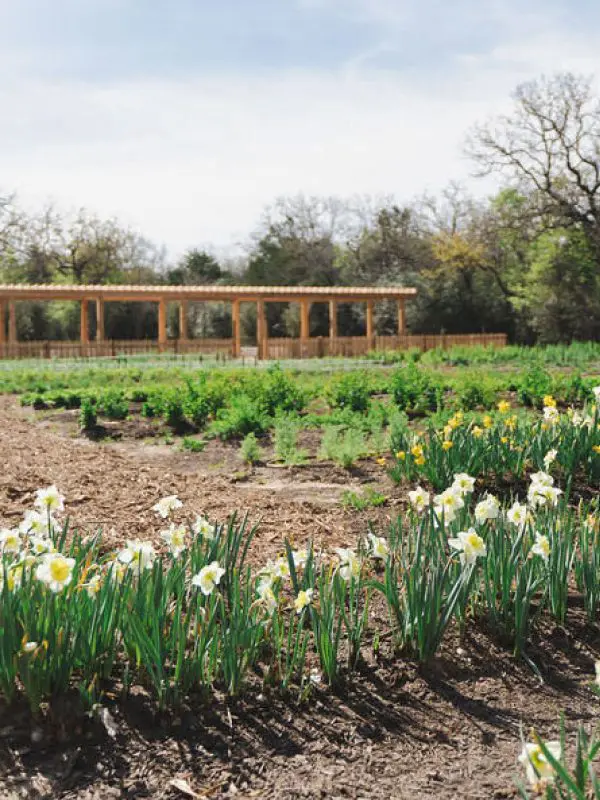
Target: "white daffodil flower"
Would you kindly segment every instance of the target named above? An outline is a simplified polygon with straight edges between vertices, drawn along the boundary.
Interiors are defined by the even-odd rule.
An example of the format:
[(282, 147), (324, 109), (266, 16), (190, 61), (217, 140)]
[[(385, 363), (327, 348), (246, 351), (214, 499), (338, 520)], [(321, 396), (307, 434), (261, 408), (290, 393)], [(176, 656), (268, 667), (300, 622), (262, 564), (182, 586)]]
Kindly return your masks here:
[(537, 531), (535, 534), (535, 541), (531, 549), (531, 553), (539, 556), (546, 562), (548, 561), (550, 554), (550, 544), (547, 536), (539, 534)]
[(257, 593), (261, 602), (265, 607), (266, 611), (271, 614), (277, 609), (278, 605), (277, 598), (273, 590), (272, 585), (269, 581), (264, 582), (260, 581), (257, 587)]
[(350, 581), (352, 577), (358, 577), (361, 570), (361, 562), (357, 555), (352, 549), (342, 548), (336, 548), (335, 551), (339, 559), (339, 574), (344, 581)]
[(507, 520), (520, 529), (524, 527), (527, 521), (528, 514), (528, 510), (526, 505), (521, 504), (516, 500), (511, 507), (506, 513)]
[(225, 569), (221, 568), (218, 562), (216, 561), (202, 568), (191, 580), (192, 585), (200, 588), (201, 592), (206, 596), (210, 595), (220, 582), (222, 577), (225, 573)]
[(11, 553), (15, 554), (20, 552), (21, 548), (21, 537), (18, 529), (1, 528), (0, 531), (0, 552), (5, 553)]
[(36, 497), (34, 501), (34, 506), (38, 509), (44, 512), (60, 512), (64, 510), (64, 498), (59, 492), (56, 486), (53, 485), (44, 489), (38, 489), (36, 492)]
[(460, 552), (460, 558), (462, 563), (466, 565), (475, 563), (477, 558), (485, 556), (487, 552), (486, 546), (484, 540), (479, 536), (474, 528), (470, 528), (466, 531), (462, 531), (458, 533), (456, 538), (452, 538), (448, 540), (449, 545), (454, 549)]
[(417, 486), (414, 491), (409, 491), (408, 494), (409, 500), (414, 509), (419, 513), (423, 512), (430, 502), (430, 494), (424, 490), (421, 486)]
[(163, 530), (160, 534), (161, 538), (165, 541), (171, 554), (176, 558), (186, 550), (187, 530), (184, 525), (176, 525), (172, 522), (168, 530)]
[(477, 522), (481, 524), (489, 520), (497, 519), (500, 509), (500, 504), (495, 496), (489, 494), (475, 506), (475, 517)]
[(454, 475), (453, 483), (451, 488), (456, 489), (463, 496), (472, 492), (474, 488), (475, 478), (465, 473), (459, 473)]
[(551, 465), (556, 459), (558, 451), (555, 449), (550, 449), (546, 454), (543, 460), (546, 471), (550, 468)]
[(117, 559), (123, 564), (130, 567), (136, 567), (141, 570), (145, 570), (151, 568), (155, 558), (155, 550), (152, 544), (148, 541), (134, 540), (126, 540), (126, 546), (117, 555)]
[(294, 601), (294, 606), (297, 614), (300, 614), (305, 608), (311, 604), (313, 597), (314, 593), (314, 589), (309, 589), (305, 590), (301, 590), (298, 594)]
[(58, 553), (50, 553), (42, 557), (42, 561), (36, 570), (36, 578), (46, 584), (51, 591), (56, 593), (61, 591), (72, 581), (72, 573), (76, 562), (74, 558), (67, 558)]
[(387, 541), (382, 537), (378, 537), (369, 532), (367, 536), (369, 547), (372, 557), (383, 560), (386, 559), (389, 553), (389, 547)]
[(183, 504), (176, 495), (170, 495), (159, 500), (152, 508), (161, 518), (166, 519), (176, 510), (182, 507)]
[(215, 538), (216, 532), (216, 527), (209, 522), (205, 517), (198, 515), (192, 524), (192, 530), (195, 535), (201, 537), (207, 541), (211, 541)]
[[(536, 743), (526, 743), (523, 748), (518, 761), (525, 767), (527, 779), (531, 787), (536, 788), (540, 788), (554, 781), (555, 771), (544, 754), (540, 745)], [(556, 760), (559, 760), (561, 756), (561, 747), (560, 742), (556, 741), (544, 742), (547, 749)]]

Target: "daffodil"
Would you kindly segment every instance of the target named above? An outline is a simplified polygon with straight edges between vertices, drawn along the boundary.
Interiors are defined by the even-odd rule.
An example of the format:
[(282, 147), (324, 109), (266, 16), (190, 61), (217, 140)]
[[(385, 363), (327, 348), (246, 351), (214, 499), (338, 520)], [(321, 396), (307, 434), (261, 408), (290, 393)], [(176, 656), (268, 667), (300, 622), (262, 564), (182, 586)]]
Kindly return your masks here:
[(42, 557), (42, 561), (36, 570), (36, 578), (47, 585), (50, 590), (56, 593), (61, 591), (70, 584), (74, 567), (76, 563), (74, 558), (68, 558), (58, 553), (51, 553)]
[(192, 524), (192, 530), (195, 535), (201, 537), (207, 541), (211, 541), (214, 539), (216, 532), (216, 527), (209, 522), (205, 517), (198, 515)]
[(312, 603), (313, 596), (314, 594), (314, 590), (309, 588), (305, 590), (300, 590), (297, 596), (294, 601), (294, 606), (297, 614), (300, 614), (307, 607)]
[(216, 587), (220, 583), (221, 579), (225, 573), (225, 569), (222, 568), (217, 561), (215, 561), (203, 567), (191, 580), (192, 585), (200, 588), (201, 592), (206, 596), (210, 595)]
[(453, 442), (450, 440), (444, 440), (442, 443), (442, 448), (445, 452), (446, 451), (450, 450), (453, 446)]
[[(539, 743), (526, 743), (523, 748), (518, 761), (525, 767), (527, 779), (531, 787), (537, 789), (543, 789), (545, 786), (554, 782), (555, 775), (555, 771), (545, 755)], [(559, 741), (549, 741), (544, 743), (547, 750), (557, 761), (561, 756), (561, 746)]]
[(54, 544), (50, 538), (42, 536), (31, 536), (29, 539), (29, 545), (32, 553), (38, 556), (47, 553), (55, 552)]
[(377, 559), (386, 559), (389, 553), (389, 548), (386, 540), (382, 537), (377, 537), (372, 533), (368, 533), (367, 536), (370, 552), (373, 557)]
[(595, 683), (597, 687), (600, 687), (600, 660), (596, 660), (594, 665), (595, 669)]
[(60, 512), (64, 510), (64, 498), (59, 492), (56, 486), (53, 485), (44, 489), (38, 489), (36, 492), (36, 497), (34, 501), (34, 504), (36, 508), (47, 513)]
[(543, 398), (543, 405), (546, 407), (556, 407), (557, 404), (556, 401), (552, 395), (545, 395)]
[(277, 598), (270, 583), (271, 582), (259, 582), (257, 589), (257, 593), (261, 602), (264, 606), (267, 612), (270, 614), (277, 609), (278, 605)]
[(484, 540), (479, 536), (474, 528), (470, 528), (466, 531), (462, 531), (458, 533), (456, 538), (452, 538), (448, 540), (449, 545), (454, 549), (460, 552), (461, 562), (466, 565), (473, 564), (477, 558), (485, 556), (487, 552), (486, 546)]
[(492, 427), (493, 423), (492, 419), (489, 415), (485, 415), (483, 418), (483, 426), (488, 429)]
[(521, 504), (516, 500), (511, 507), (506, 513), (507, 520), (520, 529), (524, 527), (527, 521), (528, 513), (527, 506)]
[(545, 406), (543, 409), (543, 417), (545, 422), (553, 424), (560, 418), (560, 414), (558, 410), (555, 406)]
[(376, 458), (376, 463), (380, 466), (384, 466), (386, 465), (386, 461), (385, 457), (380, 457)]
[(464, 501), (461, 492), (456, 487), (452, 486), (434, 497), (434, 501), (435, 505), (441, 507), (445, 513), (450, 512), (456, 512), (464, 507)]
[(182, 507), (184, 505), (175, 494), (161, 498), (152, 508), (161, 518), (166, 519), (176, 510)]
[(15, 554), (20, 552), (21, 548), (21, 537), (18, 529), (1, 528), (0, 531), (0, 552), (5, 553), (11, 553)]
[(402, 450), (400, 450), (396, 452), (396, 459), (400, 461), (404, 461), (406, 458), (406, 452)]
[(498, 518), (500, 506), (496, 497), (488, 493), (485, 498), (476, 505), (475, 510), (475, 517), (478, 523), (481, 523)]
[(463, 496), (472, 492), (475, 484), (475, 478), (470, 476), (466, 473), (459, 473), (454, 475), (452, 487), (456, 489)]
[(155, 558), (155, 550), (153, 546), (150, 542), (138, 540), (126, 540), (126, 546), (117, 555), (118, 560), (123, 564), (130, 567), (136, 567), (141, 570), (145, 570), (151, 568)]
[(550, 544), (547, 536), (535, 532), (535, 541), (531, 549), (531, 553), (539, 556), (546, 562), (548, 561), (550, 554)]
[(471, 432), (473, 437), (476, 438), (481, 438), (484, 432), (482, 428), (476, 425), (472, 428)]
[(500, 400), (497, 405), (498, 411), (502, 414), (507, 414), (510, 410), (511, 407), (509, 402), (505, 400)]
[(415, 510), (420, 514), (429, 504), (431, 495), (420, 486), (418, 486), (413, 490), (408, 492), (409, 501)]
[(360, 575), (361, 567), (361, 562), (358, 556), (352, 549), (346, 548), (336, 548), (335, 551), (339, 560), (339, 573), (341, 578), (345, 581), (350, 581), (352, 577), (357, 577)]
[(556, 459), (558, 452), (556, 449), (550, 449), (546, 454), (543, 460), (545, 469), (547, 472), (552, 464)]
[(28, 510), (25, 514), (23, 519), (19, 525), (19, 529), (22, 534), (43, 537), (50, 536), (56, 533), (59, 526), (51, 513), (46, 513), (36, 510)]
[(187, 544), (187, 528), (183, 525), (176, 525), (172, 522), (169, 529), (162, 531), (160, 535), (167, 545), (171, 554), (176, 558), (186, 550)]

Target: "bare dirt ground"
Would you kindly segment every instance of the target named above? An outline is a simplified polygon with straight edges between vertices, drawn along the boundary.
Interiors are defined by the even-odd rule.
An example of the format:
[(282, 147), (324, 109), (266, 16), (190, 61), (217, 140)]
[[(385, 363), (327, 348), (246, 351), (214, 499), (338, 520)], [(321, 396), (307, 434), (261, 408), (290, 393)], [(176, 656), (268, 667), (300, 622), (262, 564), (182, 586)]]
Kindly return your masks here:
[[(32, 720), (25, 709), (0, 709), (0, 797), (21, 798), (253, 798), (516, 798), (514, 779), (518, 773), (519, 732), (535, 727), (544, 736), (557, 738), (560, 714), (565, 712), (567, 730), (572, 732), (580, 721), (592, 729), (600, 707), (589, 686), (600, 650), (600, 635), (575, 614), (568, 631), (548, 627), (531, 651), (544, 676), (544, 684), (479, 631), (468, 629), (463, 639), (450, 637), (432, 667), (420, 670), (410, 663), (373, 656), (346, 690), (335, 695), (321, 688), (303, 705), (263, 696), (253, 687), (237, 702), (216, 698), (208, 704), (196, 700), (176, 715), (159, 716), (149, 699), (141, 692), (124, 703), (108, 702), (118, 730), (112, 739), (98, 722), (76, 714), (67, 704), (50, 710), (43, 720)], [(159, 528), (150, 507), (164, 494), (177, 493), (191, 509), (224, 519), (234, 508), (262, 522), (253, 548), (256, 560), (279, 550), (286, 534), (300, 542), (311, 536), (322, 546), (352, 545), (371, 519), (381, 529), (401, 509), (403, 491), (390, 485), (378, 464), (364, 462), (354, 474), (314, 462), (292, 470), (271, 466), (245, 470), (233, 447), (211, 442), (203, 453), (183, 453), (171, 446), (125, 437), (118, 443), (96, 443), (73, 435), (75, 426), (69, 418), (37, 416), (20, 408), (14, 399), (0, 399), (0, 525), (16, 523), (38, 487), (56, 483), (67, 497), (72, 522), (86, 528), (110, 530), (113, 544), (133, 536), (148, 536)], [(390, 498), (385, 506), (358, 513), (343, 508), (339, 501), (346, 488), (358, 489), (367, 482)]]

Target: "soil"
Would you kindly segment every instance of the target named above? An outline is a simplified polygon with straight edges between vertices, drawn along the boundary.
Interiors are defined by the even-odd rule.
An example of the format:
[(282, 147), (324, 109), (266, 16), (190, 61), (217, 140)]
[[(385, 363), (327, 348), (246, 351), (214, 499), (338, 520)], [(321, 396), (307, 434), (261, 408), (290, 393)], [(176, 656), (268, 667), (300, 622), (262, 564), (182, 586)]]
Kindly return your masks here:
[[(401, 659), (388, 660), (385, 642), (344, 688), (335, 692), (319, 686), (305, 703), (261, 694), (258, 679), (239, 700), (194, 698), (177, 714), (161, 715), (141, 689), (124, 703), (107, 693), (108, 727), (79, 713), (68, 698), (34, 721), (25, 708), (0, 709), (0, 797), (15, 798), (300, 798), (515, 798), (521, 728), (525, 737), (533, 726), (543, 737), (557, 738), (562, 712), (570, 739), (579, 722), (591, 731), (597, 721), (600, 703), (590, 687), (600, 649), (600, 631), (585, 624), (580, 608), (572, 609), (568, 631), (550, 625), (532, 646), (531, 655), (543, 675), (543, 682), (480, 629), (470, 625), (462, 636), (450, 635), (432, 665), (421, 669)], [(304, 467), (286, 468), (268, 462), (251, 470), (242, 465), (235, 446), (211, 441), (201, 453), (184, 452), (135, 426), (115, 422), (111, 439), (96, 442), (76, 434), (75, 413), (39, 414), (21, 408), (13, 398), (0, 399), (0, 524), (15, 524), (38, 487), (56, 483), (67, 498), (67, 510), (76, 526), (109, 531), (112, 546), (131, 536), (150, 537), (160, 528), (150, 507), (164, 494), (177, 493), (190, 509), (223, 520), (234, 508), (260, 523), (252, 555), (258, 561), (281, 550), (285, 535), (300, 543), (311, 536), (322, 547), (353, 545), (370, 522), (381, 531), (402, 507), (404, 490), (395, 487), (375, 461), (362, 462), (353, 473), (310, 459)], [(343, 507), (340, 501), (347, 488), (358, 492), (367, 484), (388, 497), (387, 505), (358, 512)], [(315, 453), (310, 432), (301, 446)]]

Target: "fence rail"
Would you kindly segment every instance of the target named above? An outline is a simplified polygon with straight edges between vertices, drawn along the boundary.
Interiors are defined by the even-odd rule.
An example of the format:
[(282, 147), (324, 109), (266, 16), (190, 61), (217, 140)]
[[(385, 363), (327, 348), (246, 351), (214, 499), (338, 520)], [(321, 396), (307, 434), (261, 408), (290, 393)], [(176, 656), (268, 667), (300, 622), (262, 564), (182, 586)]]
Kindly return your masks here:
[[(504, 347), (507, 342), (507, 334), (482, 334), (422, 335), (409, 334), (401, 336), (315, 337), (304, 340), (297, 338), (279, 338), (266, 340), (264, 357), (268, 359), (294, 359), (328, 357), (334, 356), (347, 357), (364, 356), (373, 351), (405, 350), (415, 348), (423, 351), (438, 348), (444, 349), (454, 346), (485, 346)], [(20, 342), (13, 344), (0, 344), (0, 359), (52, 358), (86, 358), (128, 355), (168, 353), (173, 354), (218, 354), (232, 357), (234, 343), (232, 339), (200, 339), (180, 340), (174, 339), (160, 345), (155, 340), (109, 340), (101, 342), (43, 341)]]

